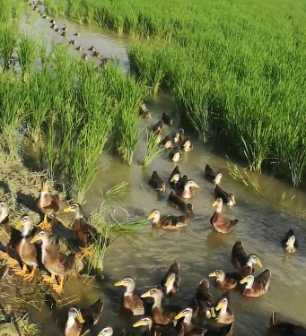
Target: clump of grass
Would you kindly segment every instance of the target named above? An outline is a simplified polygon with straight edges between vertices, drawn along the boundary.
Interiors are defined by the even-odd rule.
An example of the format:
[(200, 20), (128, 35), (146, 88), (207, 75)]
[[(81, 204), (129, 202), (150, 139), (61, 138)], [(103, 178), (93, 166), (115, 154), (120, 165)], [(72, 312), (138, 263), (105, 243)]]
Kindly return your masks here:
[(105, 197), (107, 200), (111, 200), (115, 199), (120, 196), (124, 194), (129, 190), (128, 187), (128, 183), (124, 181), (125, 182), (119, 183), (121, 184), (116, 185), (110, 189), (105, 193)]
[(141, 163), (142, 167), (146, 167), (151, 164), (154, 159), (158, 157), (162, 154), (163, 150), (160, 146), (159, 140), (157, 136), (146, 130), (146, 138), (147, 142), (146, 145), (146, 149), (144, 157)]
[(35, 65), (37, 64), (38, 50), (38, 46), (37, 41), (36, 41), (32, 38), (24, 34), (22, 34), (19, 39), (18, 52), (18, 57), (21, 68), (21, 69), (23, 76), (27, 75), (28, 74), (33, 70)]
[(12, 54), (17, 44), (17, 29), (15, 25), (10, 24), (2, 28), (1, 27), (0, 42), (0, 56), (2, 57), (3, 61), (3, 66), (4, 70), (9, 70), (12, 64), (11, 60)]
[(17, 323), (19, 328), (22, 332), (22, 335), (27, 336), (37, 336), (41, 335), (41, 328), (36, 324), (30, 322), (28, 314), (26, 314), (26, 315), (17, 319)]

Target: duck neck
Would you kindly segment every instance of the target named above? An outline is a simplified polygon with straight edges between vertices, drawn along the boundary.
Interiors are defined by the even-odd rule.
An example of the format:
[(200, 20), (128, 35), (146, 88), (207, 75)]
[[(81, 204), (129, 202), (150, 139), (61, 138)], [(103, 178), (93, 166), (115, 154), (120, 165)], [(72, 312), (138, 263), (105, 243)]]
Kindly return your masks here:
[(160, 214), (156, 214), (153, 220), (153, 224), (157, 224), (160, 220), (161, 219), (161, 215)]
[(8, 218), (8, 211), (7, 209), (3, 209), (0, 215), (0, 223), (1, 223), (5, 222)]
[(217, 277), (217, 280), (221, 282), (224, 282), (225, 278), (225, 273), (223, 272), (221, 273), (219, 273)]
[(216, 210), (216, 214), (217, 213), (221, 214), (222, 213), (222, 209), (223, 207), (222, 203), (218, 203)]
[(247, 289), (251, 289), (253, 285), (254, 281), (254, 277), (250, 277), (248, 280), (245, 288)]
[(162, 295), (160, 294), (161, 295), (156, 295), (154, 298), (154, 303), (152, 308), (159, 308), (161, 307)]
[(133, 292), (135, 288), (135, 283), (130, 283), (130, 284), (126, 286), (126, 290), (124, 295), (127, 296), (132, 296), (133, 294)]
[(185, 315), (184, 319), (184, 323), (183, 321), (185, 327), (188, 329), (192, 328), (192, 314), (187, 314), (189, 315)]
[(26, 225), (23, 226), (22, 235), (23, 238), (26, 238), (29, 234), (31, 229), (31, 225), (26, 224)]
[(224, 303), (220, 311), (219, 316), (223, 317), (227, 314), (227, 310), (228, 304), (227, 302), (225, 303)]
[(67, 332), (68, 331), (73, 327), (76, 322), (74, 316), (69, 315), (67, 320), (66, 325), (65, 331)]
[(83, 218), (83, 213), (81, 209), (79, 208), (74, 212), (76, 212), (75, 217), (77, 219)]

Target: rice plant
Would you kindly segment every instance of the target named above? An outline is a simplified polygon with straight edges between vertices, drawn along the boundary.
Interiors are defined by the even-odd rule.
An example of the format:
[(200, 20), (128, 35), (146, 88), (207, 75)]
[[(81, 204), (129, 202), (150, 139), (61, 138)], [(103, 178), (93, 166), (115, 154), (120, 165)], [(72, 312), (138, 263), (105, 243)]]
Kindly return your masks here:
[(145, 153), (142, 161), (141, 164), (144, 168), (151, 164), (153, 160), (161, 155), (163, 151), (162, 147), (160, 146), (158, 137), (154, 134), (150, 133), (147, 129), (146, 132), (146, 140), (147, 140)]
[(6, 25), (6, 26), (0, 28), (1, 33), (0, 36), (0, 55), (3, 60), (3, 66), (4, 70), (9, 70), (12, 65), (12, 60), (11, 60), (13, 52), (16, 47), (17, 43), (17, 27), (14, 25)]
[(23, 33), (20, 37), (19, 41), (18, 50), (18, 57), (21, 68), (21, 69), (23, 76), (30, 73), (34, 68), (37, 62), (38, 52), (38, 46), (36, 41), (32, 38), (31, 38), (24, 34)]

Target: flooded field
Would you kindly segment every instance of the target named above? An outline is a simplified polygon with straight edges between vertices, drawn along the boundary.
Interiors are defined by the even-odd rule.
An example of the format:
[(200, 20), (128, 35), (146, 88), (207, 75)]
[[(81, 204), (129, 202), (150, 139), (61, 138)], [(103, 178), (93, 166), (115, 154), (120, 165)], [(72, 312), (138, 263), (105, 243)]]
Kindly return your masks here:
[[(266, 176), (255, 174), (250, 175), (263, 191), (263, 195), (256, 195), (240, 181), (233, 180), (229, 175), (226, 160), (195, 140), (195, 149), (189, 153), (184, 153), (179, 165), (181, 172), (196, 181), (200, 187), (190, 202), (193, 204), (195, 216), (191, 219), (187, 228), (177, 232), (153, 231), (150, 223), (138, 233), (122, 235), (111, 244), (106, 253), (104, 274), (106, 279), (101, 283), (93, 282), (86, 287), (83, 282), (71, 281), (65, 287), (65, 296), (78, 295), (81, 307), (92, 303), (102, 296), (105, 301), (103, 317), (97, 326), (97, 330), (106, 325), (113, 325), (115, 334), (125, 328), (132, 331), (132, 321), (118, 318), (117, 312), (123, 290), (112, 285), (126, 275), (135, 278), (137, 292), (142, 293), (157, 285), (174, 260), (178, 260), (181, 265), (182, 286), (180, 292), (170, 301), (180, 305), (183, 310), (203, 278), (208, 278), (208, 274), (217, 268), (227, 271), (235, 271), (230, 261), (231, 249), (237, 239), (242, 241), (248, 253), (256, 253), (262, 261), (263, 269), (269, 268), (273, 273), (268, 293), (259, 299), (250, 299), (243, 297), (236, 290), (232, 294), (232, 304), (235, 314), (234, 335), (240, 336), (249, 335), (260, 336), (265, 334), (269, 324), (270, 316), (273, 310), (304, 324), (306, 304), (301, 298), (306, 296), (305, 280), (306, 282), (305, 211), (306, 195), (300, 191), (289, 187), (283, 183)], [(163, 214), (176, 213), (167, 204), (169, 185), (163, 199), (158, 198), (155, 190), (149, 187), (147, 181), (155, 169), (166, 181), (176, 165), (168, 159), (166, 151), (145, 170), (136, 163), (144, 155), (145, 145), (145, 133), (143, 133), (135, 156), (134, 163), (131, 167), (125, 165), (116, 157), (108, 153), (103, 154), (101, 158), (101, 171), (88, 192), (84, 209), (88, 214), (102, 203), (102, 191), (124, 181), (129, 184), (129, 191), (118, 201), (118, 205), (141, 217), (147, 217), (151, 210), (158, 209)], [(50, 23), (32, 13), (22, 24), (22, 30), (35, 34), (49, 44), (53, 39), (57, 42), (67, 42), (74, 37), (74, 33), (79, 32), (76, 45), (82, 45), (85, 50), (94, 45), (104, 56), (117, 58), (124, 69), (128, 70), (128, 59), (125, 51), (126, 39), (120, 39), (92, 27), (82, 27), (60, 19), (57, 26), (67, 26), (68, 32), (65, 38), (49, 28)], [(239, 219), (239, 223), (230, 234), (225, 235), (214, 232), (209, 222), (213, 210), (211, 206), (214, 200), (213, 185), (204, 179), (203, 172), (206, 164), (210, 164), (214, 170), (223, 172), (222, 188), (235, 194), (237, 204), (231, 208), (225, 207), (224, 212), (228, 217)], [(153, 118), (142, 122), (143, 127), (151, 126), (161, 118), (163, 112), (170, 113), (172, 105), (167, 96), (160, 96), (148, 102)], [(293, 228), (300, 242), (300, 250), (294, 255), (285, 255), (279, 242), (289, 228)], [(48, 308), (39, 313), (34, 309), (31, 315), (33, 322), (41, 323), (45, 336), (61, 335), (60, 331), (50, 322)], [(166, 128), (165, 134), (178, 130), (179, 120), (175, 120), (174, 126)], [(222, 291), (212, 288), (215, 300), (221, 295)], [(75, 46), (71, 46), (71, 52), (77, 54)], [(284, 202), (280, 202), (284, 194)], [(140, 318), (134, 317), (133, 322)]]

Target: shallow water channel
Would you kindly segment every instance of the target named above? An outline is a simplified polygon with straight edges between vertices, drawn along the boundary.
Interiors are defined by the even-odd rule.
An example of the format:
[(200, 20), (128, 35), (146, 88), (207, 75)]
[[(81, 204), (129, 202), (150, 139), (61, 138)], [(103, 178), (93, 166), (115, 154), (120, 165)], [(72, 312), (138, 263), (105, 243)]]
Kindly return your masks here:
[[(179, 165), (182, 173), (194, 179), (200, 186), (191, 202), (194, 207), (195, 217), (190, 220), (190, 225), (182, 232), (153, 232), (150, 223), (138, 233), (122, 235), (111, 244), (106, 253), (104, 274), (106, 278), (102, 284), (93, 282), (86, 287), (83, 282), (70, 281), (65, 287), (65, 296), (78, 295), (81, 307), (91, 303), (102, 295), (105, 301), (103, 320), (99, 321), (98, 329), (106, 324), (111, 325), (117, 330), (132, 329), (132, 322), (121, 320), (117, 313), (123, 289), (113, 286), (113, 283), (128, 275), (136, 278), (136, 290), (141, 293), (158, 284), (161, 278), (175, 259), (181, 263), (182, 288), (178, 295), (170, 300), (184, 308), (200, 281), (216, 268), (220, 268), (226, 271), (234, 271), (230, 261), (231, 249), (236, 240), (242, 240), (248, 253), (257, 253), (263, 264), (263, 270), (269, 267), (273, 273), (268, 293), (260, 299), (247, 299), (234, 290), (232, 294), (232, 304), (235, 314), (234, 336), (264, 335), (268, 327), (270, 316), (273, 310), (304, 324), (306, 307), (306, 282), (305, 211), (306, 197), (303, 193), (267, 176), (252, 174), (252, 178), (259, 184), (264, 192), (264, 196), (256, 195), (240, 181), (233, 180), (229, 175), (225, 158), (215, 155), (211, 149), (195, 142), (195, 151), (184, 154)], [(102, 202), (101, 190), (106, 190), (119, 183), (125, 181), (129, 183), (129, 192), (121, 198), (119, 205), (140, 216), (147, 216), (151, 210), (157, 208), (164, 214), (176, 213), (167, 204), (168, 190), (165, 199), (158, 199), (156, 192), (147, 185), (147, 180), (155, 169), (163, 178), (167, 179), (175, 165), (164, 155), (154, 161), (148, 168), (144, 169), (137, 164), (137, 160), (141, 159), (145, 148), (145, 134), (143, 133), (134, 159), (135, 163), (130, 167), (123, 164), (118, 158), (106, 153), (101, 158), (101, 171), (88, 193), (85, 210), (88, 214)], [(22, 25), (22, 29), (42, 36), (48, 45), (54, 38), (56, 42), (69, 41), (77, 30), (80, 34), (76, 41), (86, 49), (93, 45), (106, 57), (117, 57), (126, 70), (129, 62), (124, 48), (128, 39), (120, 39), (95, 27), (84, 27), (62, 20), (56, 23), (59, 27), (66, 25), (69, 30), (65, 39), (48, 27), (51, 25), (34, 12)], [(213, 211), (211, 205), (214, 200), (213, 186), (203, 178), (203, 169), (208, 162), (214, 169), (223, 173), (222, 187), (227, 191), (235, 193), (237, 205), (232, 208), (225, 208), (224, 213), (231, 218), (238, 218), (240, 222), (231, 234), (223, 235), (212, 231), (209, 219)], [(154, 118), (142, 122), (143, 126), (151, 126), (161, 118), (162, 112), (168, 112), (172, 109), (168, 96), (160, 96), (148, 103)], [(280, 246), (280, 239), (290, 227), (294, 228), (300, 240), (300, 249), (297, 254), (290, 256), (285, 255)], [(48, 309), (44, 309), (41, 313), (32, 314), (34, 322), (42, 323), (45, 336), (60, 335), (58, 328), (54, 327), (48, 317)], [(213, 288), (212, 291), (216, 299), (221, 295), (221, 291)], [(172, 132), (179, 128), (177, 124), (169, 129), (166, 125), (166, 131)], [(71, 46), (71, 51), (76, 55), (75, 46)], [(280, 202), (282, 195), (285, 195), (284, 202)]]

